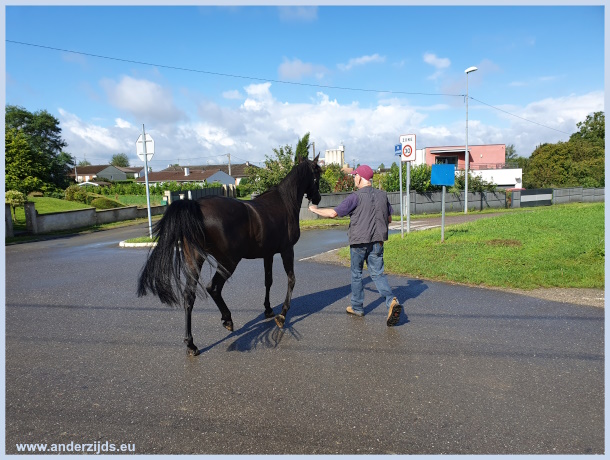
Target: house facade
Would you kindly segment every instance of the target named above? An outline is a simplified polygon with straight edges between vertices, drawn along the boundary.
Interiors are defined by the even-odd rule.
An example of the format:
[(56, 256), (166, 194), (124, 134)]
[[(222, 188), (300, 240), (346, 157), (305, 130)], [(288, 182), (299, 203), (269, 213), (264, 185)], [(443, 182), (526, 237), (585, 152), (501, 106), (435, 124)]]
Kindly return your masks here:
[[(202, 165), (188, 166), (170, 165), (161, 172), (184, 172), (185, 168), (189, 169), (190, 173), (194, 173), (197, 171), (220, 171), (233, 179), (232, 185), (239, 185), (242, 179), (249, 177), (246, 172), (249, 167), (257, 167), (247, 162), (247, 163), (227, 165), (223, 164), (219, 165)], [(228, 180), (225, 176), (224, 180)]]
[[(235, 186), (235, 179), (224, 172), (220, 170), (191, 170), (190, 167), (185, 167), (180, 170), (166, 170), (158, 172), (148, 172), (148, 180), (149, 184), (153, 184), (170, 182), (185, 183), (211, 184), (218, 183), (224, 185), (231, 185)], [(135, 180), (138, 183), (145, 183), (145, 177), (143, 176)]]
[(89, 182), (98, 180), (119, 181), (123, 181), (127, 179), (127, 174), (116, 167), (111, 165), (91, 165), (87, 166), (76, 166), (69, 175), (71, 177), (78, 183), (85, 182)]
[[(475, 175), (488, 182), (493, 183), (502, 188), (522, 188), (522, 170), (506, 164), (505, 160), (506, 148), (505, 144), (487, 144), (485, 145), (468, 145), (469, 163), (469, 171), (471, 175)], [(413, 163), (415, 165), (425, 164), (431, 166), (437, 164), (454, 164), (457, 172), (464, 171), (466, 167), (465, 145), (457, 146), (446, 146), (428, 147), (421, 149), (416, 149), (416, 157)]]

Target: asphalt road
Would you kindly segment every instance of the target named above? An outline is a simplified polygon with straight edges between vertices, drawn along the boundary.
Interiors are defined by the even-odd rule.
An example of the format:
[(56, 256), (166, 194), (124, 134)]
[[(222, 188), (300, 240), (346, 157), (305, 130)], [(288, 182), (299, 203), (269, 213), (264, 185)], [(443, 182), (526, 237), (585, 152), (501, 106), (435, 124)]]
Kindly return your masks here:
[[(197, 300), (193, 317), (193, 335), (203, 354), (193, 359), (186, 356), (183, 344), (183, 312), (165, 307), (155, 297), (136, 298), (136, 278), (148, 250), (118, 248), (121, 240), (146, 233), (144, 225), (6, 247), (6, 454), (17, 454), (17, 443), (98, 443), (129, 443), (140, 454), (603, 454), (604, 450), (604, 309), (553, 302), (504, 292), (390, 276), (390, 283), (407, 313), (395, 328), (386, 328), (384, 308), (369, 278), (366, 287), (366, 317), (348, 317), (344, 311), (349, 299), (349, 273), (346, 268), (307, 261), (297, 262), (293, 303), (283, 331), (263, 317), (264, 277), (261, 261), (242, 261), (223, 293), (232, 312), (236, 330), (230, 334), (221, 325), (219, 312), (210, 299)], [(297, 260), (345, 244), (345, 230), (305, 232), (295, 251)], [(277, 258), (271, 300), (277, 313), (286, 289), (286, 276)]]

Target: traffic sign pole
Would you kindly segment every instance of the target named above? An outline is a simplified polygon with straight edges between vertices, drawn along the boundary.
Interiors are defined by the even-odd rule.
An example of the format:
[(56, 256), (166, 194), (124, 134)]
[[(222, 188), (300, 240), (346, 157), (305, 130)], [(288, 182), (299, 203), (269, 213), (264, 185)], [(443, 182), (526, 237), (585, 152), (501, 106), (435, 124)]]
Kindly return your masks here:
[(149, 235), (151, 239), (153, 238), (152, 229), (151, 211), (150, 204), (149, 183), (148, 178), (148, 170), (146, 142), (146, 136), (144, 124), (143, 123), (142, 139), (143, 149), (143, 153), (145, 165), (145, 183), (147, 203), (148, 217), (149, 231)]

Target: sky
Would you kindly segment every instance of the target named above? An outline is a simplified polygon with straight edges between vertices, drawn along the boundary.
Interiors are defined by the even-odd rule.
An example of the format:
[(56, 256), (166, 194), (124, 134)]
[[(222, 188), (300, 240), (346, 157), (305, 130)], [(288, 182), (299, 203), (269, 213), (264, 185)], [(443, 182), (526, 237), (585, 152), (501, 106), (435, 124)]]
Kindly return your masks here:
[[(459, 6), (129, 6), (5, 6), (5, 102), (35, 112), (45, 109), (59, 120), (68, 154), (92, 164), (108, 164), (115, 153), (126, 153), (132, 166), (144, 165), (136, 153), (136, 141), (143, 129), (155, 140), (155, 152), (150, 164), (154, 172), (176, 163), (183, 165), (222, 164), (249, 162), (260, 165), (278, 147), (296, 144), (308, 131), (318, 153), (344, 145), (348, 164), (389, 165), (396, 160), (393, 149), (401, 134), (416, 134), (416, 148), (465, 145), (468, 112), (468, 145), (495, 144), (514, 145), (518, 156), (529, 157), (539, 144), (567, 141), (589, 114), (604, 110), (604, 6), (577, 6)], [(479, 70), (466, 74), (465, 70), (473, 65)]]

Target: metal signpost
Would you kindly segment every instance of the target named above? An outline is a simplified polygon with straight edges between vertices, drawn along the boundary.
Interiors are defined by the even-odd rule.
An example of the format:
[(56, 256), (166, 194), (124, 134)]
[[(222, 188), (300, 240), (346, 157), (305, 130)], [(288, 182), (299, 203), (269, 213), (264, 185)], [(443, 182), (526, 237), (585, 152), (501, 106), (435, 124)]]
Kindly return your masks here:
[[(399, 167), (399, 189), (400, 205), (401, 227), (401, 237), (404, 238), (403, 212), (403, 205), (402, 182), (402, 161)], [(402, 144), (395, 144), (395, 156), (402, 156)]]
[(442, 196), (441, 205), (442, 209), (441, 230), (441, 242), (444, 242), (445, 214), (445, 200), (446, 186), (453, 186), (455, 182), (455, 165), (451, 164), (439, 165), (441, 164), (431, 166), (431, 185), (442, 185)]
[(152, 240), (152, 225), (150, 203), (148, 175), (148, 163), (152, 158), (154, 154), (154, 142), (151, 136), (145, 133), (145, 128), (143, 123), (142, 133), (136, 142), (136, 148), (138, 157), (145, 162), (145, 181), (149, 229), (149, 235)]
[[(407, 233), (410, 233), (410, 170), (411, 162), (415, 159), (416, 153), (416, 134), (410, 134), (406, 135), (401, 135), (400, 140), (402, 148), (400, 172), (402, 169), (402, 162), (407, 162), (406, 179), (406, 191), (407, 201), (406, 205), (407, 211)], [(402, 230), (402, 216), (401, 218), (401, 232)], [(400, 182), (402, 187), (402, 178)]]

